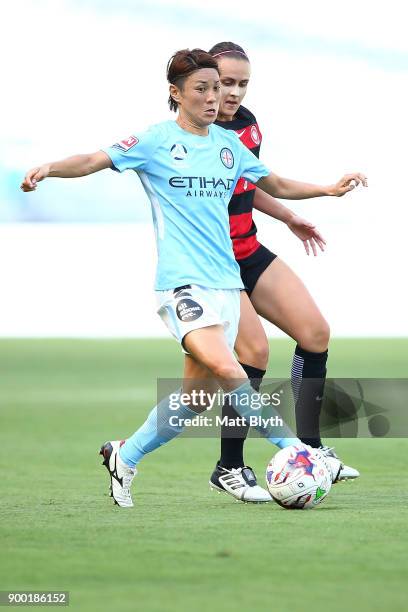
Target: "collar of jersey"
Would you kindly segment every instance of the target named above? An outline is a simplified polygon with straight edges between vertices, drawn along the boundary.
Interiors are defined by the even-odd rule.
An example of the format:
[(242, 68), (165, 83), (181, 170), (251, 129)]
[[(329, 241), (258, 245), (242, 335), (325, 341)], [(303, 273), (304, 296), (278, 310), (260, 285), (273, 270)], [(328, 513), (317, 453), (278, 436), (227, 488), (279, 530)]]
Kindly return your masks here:
[(174, 123), (176, 127), (183, 135), (189, 137), (187, 138), (192, 138), (196, 139), (201, 142), (203, 142), (210, 137), (211, 133), (211, 126), (212, 124), (208, 126), (209, 130), (209, 132), (207, 136), (201, 136), (197, 134), (194, 134), (184, 129), (175, 121), (174, 122)]

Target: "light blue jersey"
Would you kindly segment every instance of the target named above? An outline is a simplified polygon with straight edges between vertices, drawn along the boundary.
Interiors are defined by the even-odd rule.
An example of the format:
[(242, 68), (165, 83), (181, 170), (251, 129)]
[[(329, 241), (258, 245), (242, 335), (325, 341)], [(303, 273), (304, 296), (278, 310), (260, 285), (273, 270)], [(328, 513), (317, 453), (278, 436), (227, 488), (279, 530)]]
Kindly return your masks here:
[(230, 235), (228, 204), (238, 180), (241, 176), (254, 183), (271, 172), (240, 142), (235, 133), (210, 124), (208, 137), (198, 136), (184, 130), (174, 121), (170, 120), (153, 126), (147, 131), (133, 136), (103, 150), (110, 158), (115, 169), (121, 172), (127, 169), (136, 171), (151, 202), (158, 252), (158, 261), (155, 286), (156, 290), (166, 290), (189, 284), (194, 284), (217, 289), (243, 288), (239, 267), (235, 260)]

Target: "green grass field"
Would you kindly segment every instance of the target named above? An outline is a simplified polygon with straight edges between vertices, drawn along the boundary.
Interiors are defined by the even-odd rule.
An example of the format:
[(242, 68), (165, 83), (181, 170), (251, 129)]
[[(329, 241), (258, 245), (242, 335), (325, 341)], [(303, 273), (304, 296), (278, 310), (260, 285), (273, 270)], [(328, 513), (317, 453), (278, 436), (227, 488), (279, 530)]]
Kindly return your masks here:
[[(108, 480), (97, 453), (102, 441), (131, 434), (144, 419), (148, 409), (155, 403), (156, 377), (179, 377), (182, 360), (177, 344), (172, 341), (138, 341), (0, 340), (1, 491), (0, 510), (0, 590), (70, 590), (71, 609), (89, 612), (100, 610), (158, 612), (262, 610), (291, 611), (360, 611), (406, 610), (408, 495), (405, 469), (408, 453), (408, 440), (336, 440), (336, 451), (363, 474), (357, 482), (337, 484), (326, 501), (313, 512), (288, 512), (271, 503), (266, 506), (243, 504), (209, 490), (207, 482), (218, 455), (218, 439), (178, 439), (145, 459), (134, 484), (135, 509), (123, 510), (113, 506), (107, 494)], [(408, 340), (336, 340), (331, 345), (329, 376), (404, 377), (408, 375)], [(270, 376), (287, 377), (294, 345), (281, 339), (271, 342)], [(274, 449), (261, 439), (249, 439), (245, 456), (262, 481), (265, 467)]]

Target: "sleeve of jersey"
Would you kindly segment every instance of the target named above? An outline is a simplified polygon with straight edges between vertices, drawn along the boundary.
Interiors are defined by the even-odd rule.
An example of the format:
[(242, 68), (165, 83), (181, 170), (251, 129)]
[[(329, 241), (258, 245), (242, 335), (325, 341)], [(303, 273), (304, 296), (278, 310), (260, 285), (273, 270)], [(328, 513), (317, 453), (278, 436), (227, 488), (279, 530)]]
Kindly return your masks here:
[(113, 169), (120, 172), (128, 169), (143, 170), (151, 159), (159, 143), (155, 130), (152, 129), (136, 135), (132, 135), (125, 139), (120, 141), (109, 147), (101, 149), (111, 158)]
[(255, 183), (262, 178), (270, 174), (271, 170), (267, 167), (244, 145), (239, 140), (240, 164), (240, 176), (253, 183)]

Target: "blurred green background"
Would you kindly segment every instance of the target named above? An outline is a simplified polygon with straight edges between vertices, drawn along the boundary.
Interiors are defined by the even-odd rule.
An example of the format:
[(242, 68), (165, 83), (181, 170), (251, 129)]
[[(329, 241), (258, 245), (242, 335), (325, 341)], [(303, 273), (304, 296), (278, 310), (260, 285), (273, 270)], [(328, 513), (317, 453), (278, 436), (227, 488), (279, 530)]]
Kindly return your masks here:
[[(286, 511), (275, 505), (247, 505), (209, 490), (208, 480), (219, 453), (218, 439), (178, 439), (144, 459), (134, 483), (135, 508), (126, 511), (113, 506), (107, 492), (109, 482), (98, 453), (101, 442), (131, 434), (155, 403), (156, 377), (179, 377), (183, 358), (174, 341), (0, 340), (1, 454), (2, 493), (0, 505), (0, 589), (70, 590), (72, 609), (94, 612), (101, 609), (157, 611), (195, 610), (206, 611), (264, 610), (270, 607), (285, 612), (309, 607), (319, 611), (406, 609), (407, 490), (404, 467), (408, 449), (407, 440), (335, 440), (336, 449), (345, 461), (362, 471), (359, 480), (335, 485), (325, 502), (313, 511)], [(330, 353), (329, 376), (404, 377), (408, 367), (408, 340), (355, 340), (333, 340)], [(287, 377), (294, 343), (284, 340), (272, 341), (269, 376)], [(246, 459), (263, 483), (265, 466), (275, 449), (260, 439), (247, 441)]]

